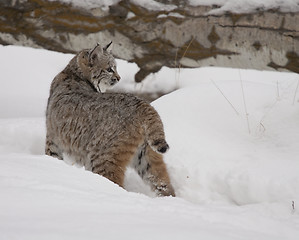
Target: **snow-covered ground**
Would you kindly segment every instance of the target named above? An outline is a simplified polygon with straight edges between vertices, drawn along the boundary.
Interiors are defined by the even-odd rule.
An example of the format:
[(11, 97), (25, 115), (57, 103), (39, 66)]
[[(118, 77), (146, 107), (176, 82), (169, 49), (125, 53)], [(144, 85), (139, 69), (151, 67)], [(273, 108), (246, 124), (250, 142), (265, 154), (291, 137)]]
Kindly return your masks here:
[(0, 46), (1, 85), (0, 94), (0, 239), (124, 239), (210, 239), (214, 240), (255, 239), (264, 240), (299, 239), (299, 102), (298, 75), (291, 73), (265, 72), (248, 70), (213, 68), (189, 69), (172, 69), (164, 68), (159, 73), (150, 75), (142, 84), (135, 84), (132, 79), (138, 68), (134, 65), (118, 60), (118, 69), (122, 79), (115, 90), (137, 91), (177, 90), (160, 98), (152, 103), (162, 117), (170, 150), (165, 157), (177, 197), (156, 198), (132, 169), (128, 169), (126, 179), (126, 191), (102, 177), (44, 155), (45, 127), (44, 113), (50, 84), (53, 78), (67, 63), (73, 55), (13, 46)]

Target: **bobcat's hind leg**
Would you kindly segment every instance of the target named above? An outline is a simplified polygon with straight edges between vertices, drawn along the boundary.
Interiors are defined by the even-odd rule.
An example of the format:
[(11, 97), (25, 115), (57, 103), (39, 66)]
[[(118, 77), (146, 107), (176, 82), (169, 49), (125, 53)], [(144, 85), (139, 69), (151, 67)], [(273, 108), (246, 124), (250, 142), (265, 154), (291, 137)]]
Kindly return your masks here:
[(175, 196), (174, 190), (170, 182), (170, 179), (162, 155), (154, 151), (149, 145), (145, 144), (139, 148), (137, 153), (134, 158), (133, 162), (133, 166), (142, 179), (146, 182), (149, 183), (153, 191), (159, 196)]
[(134, 150), (138, 147), (130, 148), (128, 144), (128, 146), (123, 148), (110, 149), (108, 152), (100, 154), (101, 155), (96, 154), (96, 155), (90, 157), (90, 167), (89, 167), (92, 172), (103, 176), (115, 183), (124, 188), (124, 184), (125, 172), (129, 163), (132, 158), (134, 154), (133, 148)]
[(61, 148), (60, 150), (57, 144), (55, 144), (47, 135), (46, 139), (45, 154), (59, 159), (62, 160), (63, 160), (63, 156)]

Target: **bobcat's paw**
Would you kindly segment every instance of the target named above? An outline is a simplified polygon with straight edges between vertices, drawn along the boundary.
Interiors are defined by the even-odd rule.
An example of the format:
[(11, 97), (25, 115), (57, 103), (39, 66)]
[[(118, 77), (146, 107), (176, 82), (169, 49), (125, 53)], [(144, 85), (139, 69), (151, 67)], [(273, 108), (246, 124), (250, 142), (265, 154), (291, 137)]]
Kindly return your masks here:
[(173, 188), (170, 184), (164, 184), (157, 186), (155, 191), (157, 195), (157, 196), (161, 197), (166, 196), (170, 196), (175, 197), (175, 192)]

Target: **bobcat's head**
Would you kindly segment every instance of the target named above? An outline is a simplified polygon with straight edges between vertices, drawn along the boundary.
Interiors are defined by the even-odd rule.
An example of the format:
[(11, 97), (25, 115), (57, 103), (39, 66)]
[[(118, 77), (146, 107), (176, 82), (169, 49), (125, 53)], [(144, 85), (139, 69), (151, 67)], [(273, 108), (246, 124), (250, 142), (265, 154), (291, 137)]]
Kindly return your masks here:
[(117, 72), (115, 59), (112, 55), (110, 50), (112, 42), (110, 42), (107, 46), (103, 47), (98, 43), (95, 47), (89, 50), (85, 50), (81, 52), (78, 57), (78, 64), (81, 69), (83, 73), (90, 82), (98, 92), (104, 92), (108, 89), (115, 85), (120, 80), (120, 76)]

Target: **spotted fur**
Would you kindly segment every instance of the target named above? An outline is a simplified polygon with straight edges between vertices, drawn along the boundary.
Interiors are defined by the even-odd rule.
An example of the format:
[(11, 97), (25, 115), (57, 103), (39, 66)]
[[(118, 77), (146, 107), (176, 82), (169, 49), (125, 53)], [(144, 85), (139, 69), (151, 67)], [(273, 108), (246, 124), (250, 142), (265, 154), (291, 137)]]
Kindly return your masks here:
[[(156, 110), (148, 103), (130, 94), (116, 93), (99, 93), (97, 88), (98, 84), (91, 81), (94, 72), (89, 73), (82, 70), (80, 66), (88, 64), (88, 54), (84, 51), (76, 56), (61, 73), (56, 76), (51, 85), (46, 114), (47, 137), (46, 142), (46, 154), (62, 160), (67, 154), (75, 163), (82, 165), (86, 169), (103, 176), (123, 187), (125, 171), (128, 165), (133, 166), (141, 177), (150, 184), (153, 190), (160, 196), (175, 196), (162, 155), (169, 147), (166, 141), (162, 122)], [(97, 56), (92, 58), (92, 66), (98, 61)], [(88, 53), (92, 57), (92, 51)]]

